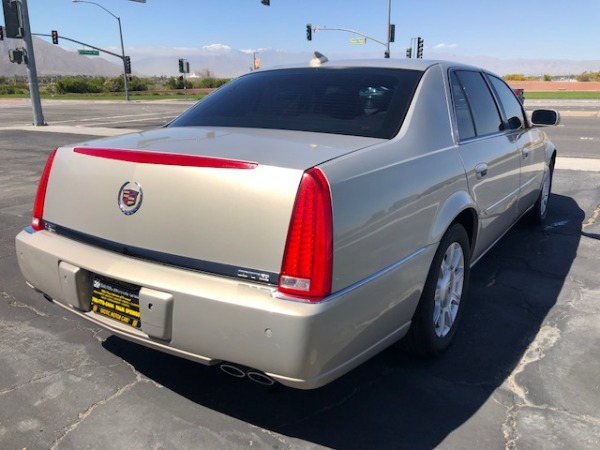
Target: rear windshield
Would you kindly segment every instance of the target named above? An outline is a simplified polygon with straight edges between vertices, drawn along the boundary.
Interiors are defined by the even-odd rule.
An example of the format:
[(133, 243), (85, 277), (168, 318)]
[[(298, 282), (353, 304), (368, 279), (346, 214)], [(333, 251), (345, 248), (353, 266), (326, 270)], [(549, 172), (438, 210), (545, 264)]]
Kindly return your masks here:
[(308, 131), (389, 139), (397, 133), (404, 119), (422, 72), (410, 70), (363, 68), (303, 68), (257, 72), (243, 76), (229, 83), (204, 99), (171, 123), (170, 127), (195, 126), (239, 127)]

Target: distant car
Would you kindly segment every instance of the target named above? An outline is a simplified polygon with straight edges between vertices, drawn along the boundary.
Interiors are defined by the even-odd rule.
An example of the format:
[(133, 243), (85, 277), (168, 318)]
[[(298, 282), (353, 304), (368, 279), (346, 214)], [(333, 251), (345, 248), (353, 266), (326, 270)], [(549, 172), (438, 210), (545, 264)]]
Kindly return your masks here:
[(524, 95), (524, 89), (520, 88), (517, 88), (513, 89), (513, 91), (516, 96), (522, 104), (523, 104), (525, 100)]
[(462, 314), (471, 266), (523, 216), (537, 223), (546, 218), (556, 149), (538, 125), (558, 124), (557, 111), (534, 110), (530, 120), (506, 82), (483, 69), (446, 62), (384, 59), (317, 63), (251, 72), (218, 89), (164, 128), (57, 148), (50, 156), (41, 177), (30, 226), (15, 237), (19, 266), (28, 284), (59, 305), (89, 321), (135, 343), (205, 364), (220, 364), (225, 372), (266, 384), (276, 381), (291, 387), (310, 389), (325, 385), (404, 337), (405, 348), (427, 355), (438, 355), (450, 346)]

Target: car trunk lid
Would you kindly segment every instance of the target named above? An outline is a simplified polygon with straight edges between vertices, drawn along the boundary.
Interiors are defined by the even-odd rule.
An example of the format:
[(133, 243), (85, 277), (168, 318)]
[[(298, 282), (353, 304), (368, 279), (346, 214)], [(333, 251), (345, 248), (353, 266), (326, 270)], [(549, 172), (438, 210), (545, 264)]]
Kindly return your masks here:
[(54, 159), (44, 205), (44, 221), (55, 231), (85, 242), (129, 255), (209, 272), (276, 283), (282, 260), (291, 214), (301, 178), (304, 171), (323, 162), (379, 141), (371, 138), (337, 137), (312, 133), (254, 130), (233, 131), (224, 129), (167, 128), (160, 130), (100, 140), (59, 149)]

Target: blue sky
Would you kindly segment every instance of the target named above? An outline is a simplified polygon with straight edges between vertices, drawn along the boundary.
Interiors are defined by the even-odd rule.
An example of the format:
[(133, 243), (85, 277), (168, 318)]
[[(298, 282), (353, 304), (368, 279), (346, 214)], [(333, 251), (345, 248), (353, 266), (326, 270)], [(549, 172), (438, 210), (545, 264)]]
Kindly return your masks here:
[[(121, 19), (126, 53), (139, 56), (156, 52), (169, 52), (168, 48), (190, 49), (219, 44), (242, 50), (271, 48), (292, 52), (320, 51), (326, 54), (338, 53), (383, 52), (384, 47), (372, 41), (362, 45), (350, 45), (351, 34), (337, 31), (322, 31), (313, 35), (312, 43), (305, 40), (305, 24), (354, 29), (385, 42), (388, 16), (388, 0), (271, 0), (271, 7), (263, 6), (259, 0), (147, 0), (145, 4), (127, 0), (95, 0)], [(421, 36), (425, 39), (425, 57), (434, 56), (438, 50), (450, 55), (487, 56), (500, 58), (600, 60), (600, 0), (530, 0), (523, 2), (491, 2), (484, 0), (392, 0), (391, 20), (396, 26), (396, 42), (391, 45), (392, 57), (403, 57), (412, 37)], [(49, 34), (51, 30), (58, 30), (59, 34), (120, 53), (117, 20), (97, 6), (83, 3), (77, 4), (69, 0), (28, 0), (31, 27), (33, 32)], [(60, 44), (66, 48), (70, 45), (64, 39)]]

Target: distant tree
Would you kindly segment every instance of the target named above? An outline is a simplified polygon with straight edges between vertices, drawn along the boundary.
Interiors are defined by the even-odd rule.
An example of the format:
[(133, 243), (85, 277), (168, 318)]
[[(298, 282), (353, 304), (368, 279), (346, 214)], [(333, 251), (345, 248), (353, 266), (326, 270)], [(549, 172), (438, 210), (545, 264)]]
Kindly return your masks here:
[(552, 81), (552, 76), (548, 74), (544, 74), (544, 78), (543, 76), (544, 81)]
[(526, 81), (527, 79), (527, 77), (523, 74), (508, 74), (503, 77), (505, 81)]
[[(183, 77), (172, 77), (167, 80), (166, 86), (167, 88), (172, 90), (177, 89), (183, 89), (184, 87), (184, 82)], [(185, 85), (188, 89), (193, 87), (193, 83), (189, 80), (185, 80)]]
[(178, 89), (178, 82), (179, 80), (175, 77), (171, 77), (167, 80), (166, 85), (167, 89)]
[(117, 76), (109, 79), (105, 79), (103, 83), (103, 92), (124, 92), (124, 82), (122, 76)]
[(129, 82), (129, 87), (130, 91), (147, 91), (148, 89), (148, 81), (147, 79), (143, 79), (136, 76), (133, 76)]
[(576, 80), (582, 82), (589, 82), (594, 80), (594, 74), (586, 71), (576, 76)]
[(18, 89), (16, 89), (14, 85), (5, 84), (1, 84), (0, 87), (0, 95), (8, 95), (12, 94), (21, 93)]
[(97, 81), (83, 77), (65, 77), (57, 81), (56, 85), (56, 89), (59, 94), (77, 93), (79, 94), (94, 93), (98, 93), (102, 92), (102, 86)]
[(194, 85), (199, 88), (217, 88), (225, 84), (231, 80), (229, 79), (217, 78), (211, 77), (207, 77), (202, 79)]

